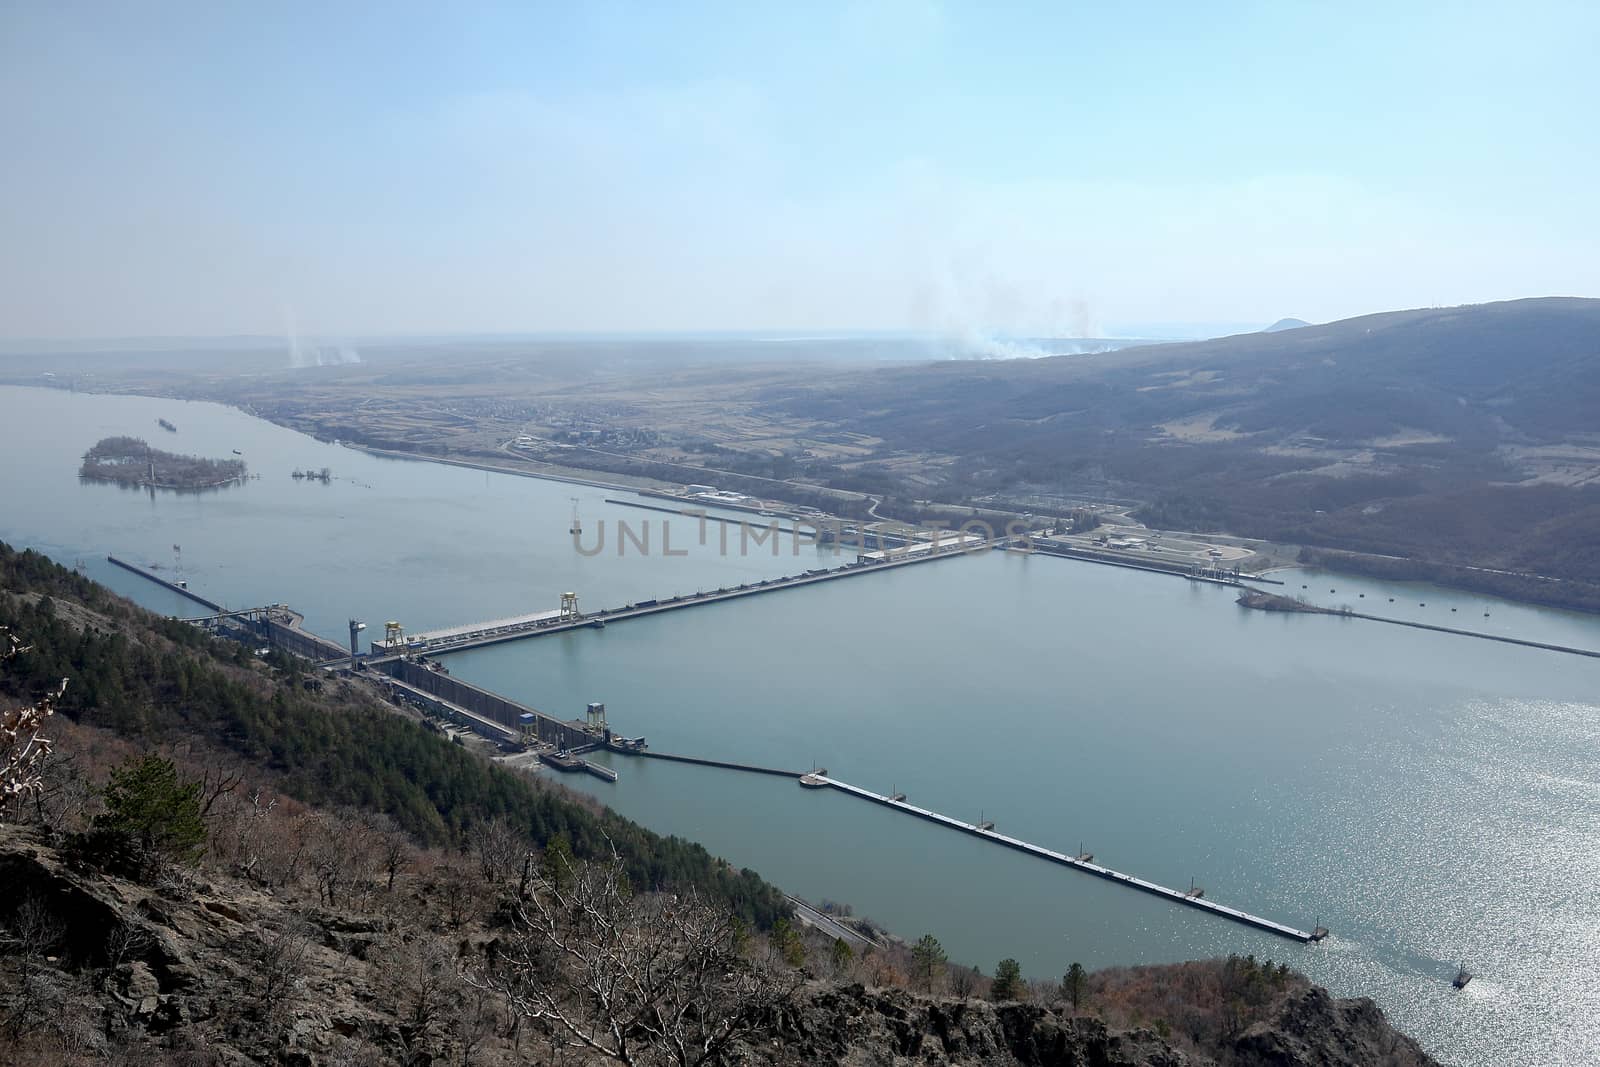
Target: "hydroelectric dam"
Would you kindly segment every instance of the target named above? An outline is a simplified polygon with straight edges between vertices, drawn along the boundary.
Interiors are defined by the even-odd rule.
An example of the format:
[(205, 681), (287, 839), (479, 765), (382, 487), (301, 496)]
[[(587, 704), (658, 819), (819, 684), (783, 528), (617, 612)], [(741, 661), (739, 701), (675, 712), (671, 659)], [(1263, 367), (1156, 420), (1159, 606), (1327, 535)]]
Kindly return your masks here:
[(605, 720), (604, 704), (591, 704), (587, 719), (562, 719), (456, 678), (433, 656), (586, 627), (599, 628), (629, 619), (937, 561), (1008, 545), (1005, 538), (974, 544), (919, 543), (862, 555), (852, 564), (657, 600), (647, 600), (586, 614), (579, 611), (574, 593), (563, 594), (560, 609), (465, 626), (406, 634), (397, 622), (386, 623), (384, 637), (363, 654), (356, 645), (364, 624), (351, 619), (349, 649), (303, 629), (302, 617), (284, 604), (230, 611), (181, 585), (112, 556), (110, 561), (200, 605), (210, 614), (187, 620), (218, 634), (268, 645), (327, 670), (362, 679), (394, 702), (408, 704), (471, 729), (503, 748), (537, 751), (540, 760), (559, 771), (584, 771), (611, 782), (618, 778), (614, 770), (581, 757), (599, 749), (616, 754), (789, 779), (804, 788), (832, 790), (1210, 915), (1301, 943), (1318, 942), (1329, 935), (1325, 928), (1302, 929), (1207, 899), (1203, 888), (1175, 889), (1096, 863), (1090, 853), (1070, 854), (997, 832), (993, 822), (970, 823), (908, 802), (904, 793), (878, 794), (818, 770), (802, 771), (649, 750), (644, 738), (615, 735)]

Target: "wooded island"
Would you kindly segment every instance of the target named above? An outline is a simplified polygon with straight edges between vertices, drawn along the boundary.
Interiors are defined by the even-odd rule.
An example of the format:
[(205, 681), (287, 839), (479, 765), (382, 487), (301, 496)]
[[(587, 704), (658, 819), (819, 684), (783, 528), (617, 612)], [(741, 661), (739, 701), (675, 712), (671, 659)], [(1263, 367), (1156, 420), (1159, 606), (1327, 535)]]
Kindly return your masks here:
[(134, 486), (180, 490), (196, 490), (216, 488), (244, 480), (246, 464), (238, 459), (217, 460), (171, 453), (152, 448), (144, 439), (125, 436), (103, 438), (85, 453), (79, 474), (81, 478)]

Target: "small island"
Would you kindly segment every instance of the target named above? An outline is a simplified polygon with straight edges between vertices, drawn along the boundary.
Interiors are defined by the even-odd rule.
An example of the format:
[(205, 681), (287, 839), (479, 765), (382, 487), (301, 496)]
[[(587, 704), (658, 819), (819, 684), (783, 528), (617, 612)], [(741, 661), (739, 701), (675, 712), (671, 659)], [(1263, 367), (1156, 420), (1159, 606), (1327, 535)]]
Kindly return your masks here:
[(1346, 606), (1335, 608), (1321, 607), (1303, 600), (1257, 590), (1247, 590), (1240, 593), (1236, 601), (1239, 605), (1252, 609), (1275, 612), (1328, 614), (1347, 616), (1354, 613)]
[(152, 448), (146, 441), (135, 437), (118, 436), (103, 439), (85, 453), (79, 474), (82, 479), (112, 482), (129, 486), (190, 491), (218, 488), (244, 480), (246, 464), (239, 459), (217, 460), (171, 453)]

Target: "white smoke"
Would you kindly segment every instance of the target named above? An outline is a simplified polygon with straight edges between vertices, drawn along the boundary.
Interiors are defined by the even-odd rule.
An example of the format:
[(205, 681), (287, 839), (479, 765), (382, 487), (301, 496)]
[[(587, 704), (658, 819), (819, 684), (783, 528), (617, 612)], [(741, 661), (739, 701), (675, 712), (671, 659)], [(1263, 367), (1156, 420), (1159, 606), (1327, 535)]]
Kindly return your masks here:
[(973, 330), (967, 330), (948, 337), (947, 344), (957, 358), (1000, 359), (1039, 358), (1054, 354), (1032, 342), (987, 335)]
[(936, 251), (925, 257), (926, 275), (915, 291), (911, 320), (933, 337), (933, 347), (947, 358), (970, 359), (1038, 358), (1085, 350), (1099, 336), (1089, 300), (1062, 292), (1064, 282), (1047, 271), (1032, 275), (1015, 264), (997, 263), (986, 249), (979, 247), (957, 251)]
[(309, 343), (300, 337), (293, 308), (285, 307), (285, 333), (290, 367), (295, 369), (311, 367), (356, 364), (362, 363), (359, 350), (352, 345), (345, 343)]

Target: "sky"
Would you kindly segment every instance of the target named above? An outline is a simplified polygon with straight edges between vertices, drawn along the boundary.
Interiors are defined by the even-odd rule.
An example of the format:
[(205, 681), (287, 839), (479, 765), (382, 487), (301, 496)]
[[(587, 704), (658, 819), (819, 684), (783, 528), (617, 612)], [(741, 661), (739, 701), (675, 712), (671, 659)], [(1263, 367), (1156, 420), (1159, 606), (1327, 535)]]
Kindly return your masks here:
[(324, 337), (459, 332), (767, 330), (800, 334), (862, 329), (1028, 336), (1113, 335), (1157, 323), (1324, 321), (1377, 311), (1542, 295), (1600, 296), (1600, 64), (1600, 6), (1587, 3), (946, 3), (473, 3), (0, 0), (0, 339), (302, 333)]

